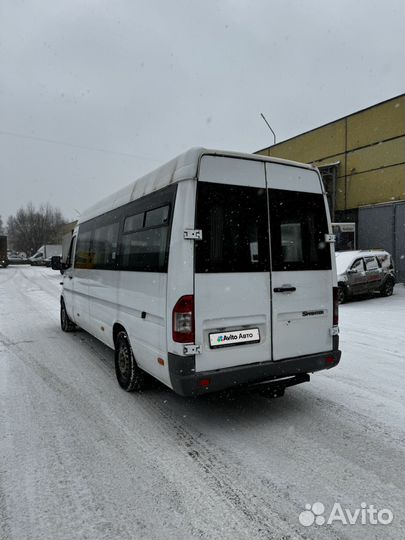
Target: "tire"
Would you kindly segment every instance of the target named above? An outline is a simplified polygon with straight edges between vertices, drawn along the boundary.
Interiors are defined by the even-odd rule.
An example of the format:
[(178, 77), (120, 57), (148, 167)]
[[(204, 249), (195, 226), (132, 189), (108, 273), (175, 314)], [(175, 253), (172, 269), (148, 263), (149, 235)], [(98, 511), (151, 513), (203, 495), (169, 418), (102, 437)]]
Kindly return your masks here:
[(62, 331), (67, 332), (72, 332), (76, 329), (76, 325), (72, 322), (68, 315), (66, 311), (65, 305), (63, 300), (61, 300), (60, 309), (60, 317), (61, 327)]
[(394, 286), (394, 281), (393, 283), (392, 279), (387, 279), (383, 286), (381, 287), (380, 292), (381, 296), (386, 297), (390, 296), (393, 294)]
[(347, 301), (348, 297), (346, 288), (341, 286), (338, 286), (338, 303), (341, 304), (345, 303)]
[(145, 388), (145, 374), (138, 366), (135, 360), (127, 335), (125, 331), (120, 331), (117, 336), (115, 342), (115, 369), (118, 383), (126, 392), (141, 391)]

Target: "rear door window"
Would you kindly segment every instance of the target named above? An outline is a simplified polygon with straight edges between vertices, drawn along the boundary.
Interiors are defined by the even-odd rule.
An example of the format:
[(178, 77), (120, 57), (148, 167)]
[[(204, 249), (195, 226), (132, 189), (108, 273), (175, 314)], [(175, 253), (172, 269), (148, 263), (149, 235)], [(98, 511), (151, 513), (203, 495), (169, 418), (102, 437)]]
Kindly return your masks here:
[(203, 239), (195, 242), (196, 256), (196, 273), (235, 272), (258, 272), (269, 271), (269, 246), (266, 190), (262, 188), (205, 182), (199, 182), (197, 188), (197, 200), (196, 227), (203, 230)]
[(269, 189), (271, 253), (273, 271), (316, 270), (331, 269), (330, 244), (325, 242), (325, 236), (328, 232), (328, 228), (325, 205), (323, 195), (319, 194), (277, 189)]

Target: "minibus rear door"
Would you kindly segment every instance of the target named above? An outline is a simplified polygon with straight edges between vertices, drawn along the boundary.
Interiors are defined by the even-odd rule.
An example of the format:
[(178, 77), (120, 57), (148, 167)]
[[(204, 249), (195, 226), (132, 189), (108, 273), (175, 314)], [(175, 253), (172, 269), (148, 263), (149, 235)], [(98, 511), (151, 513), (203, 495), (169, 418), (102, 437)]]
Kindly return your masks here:
[(270, 272), (267, 199), (264, 163), (260, 161), (222, 156), (204, 155), (201, 159), (197, 185), (196, 228), (202, 230), (202, 240), (195, 241), (195, 281), (194, 285), (195, 317), (195, 343), (200, 347), (200, 354), (196, 354), (196, 371), (212, 370), (267, 361), (271, 360)]
[(333, 302), (333, 282), (331, 249), (328, 237), (328, 210), (322, 187), (321, 180), (317, 172), (309, 169), (281, 164), (267, 163), (266, 168), (267, 183), (269, 188), (269, 200), (271, 255), (273, 361), (332, 350)]

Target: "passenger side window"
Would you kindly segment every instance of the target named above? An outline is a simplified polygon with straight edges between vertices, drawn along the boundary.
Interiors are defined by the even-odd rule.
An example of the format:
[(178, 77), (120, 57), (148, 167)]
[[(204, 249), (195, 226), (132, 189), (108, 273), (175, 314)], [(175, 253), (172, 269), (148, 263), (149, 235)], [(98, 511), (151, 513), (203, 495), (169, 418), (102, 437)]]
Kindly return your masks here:
[(358, 259), (352, 264), (351, 269), (360, 272), (364, 271), (364, 264), (363, 259)]
[(126, 218), (124, 224), (124, 233), (140, 229), (142, 229), (144, 221), (144, 212), (142, 212)]
[(71, 241), (67, 258), (66, 262), (67, 266), (67, 268), (69, 268), (73, 266), (73, 257), (75, 252), (76, 240), (76, 236), (77, 235), (73, 236)]
[(366, 270), (374, 270), (379, 268), (379, 266), (376, 257), (365, 257)]
[(76, 251), (75, 256), (75, 268), (82, 269), (88, 269), (93, 268), (93, 257), (91, 251), (91, 231), (85, 231), (81, 232), (79, 228)]
[(111, 269), (115, 265), (116, 259), (119, 224), (115, 223), (112, 224), (106, 225), (96, 228), (94, 231), (91, 248), (93, 267), (100, 269)]
[(170, 208), (168, 204), (164, 206), (131, 216), (125, 219), (120, 249), (120, 261), (119, 266), (121, 270), (125, 270), (151, 272), (166, 272), (167, 270), (169, 223)]
[(145, 223), (144, 227), (148, 227), (159, 226), (164, 225), (168, 223), (169, 213), (169, 206), (163, 206), (146, 212)]

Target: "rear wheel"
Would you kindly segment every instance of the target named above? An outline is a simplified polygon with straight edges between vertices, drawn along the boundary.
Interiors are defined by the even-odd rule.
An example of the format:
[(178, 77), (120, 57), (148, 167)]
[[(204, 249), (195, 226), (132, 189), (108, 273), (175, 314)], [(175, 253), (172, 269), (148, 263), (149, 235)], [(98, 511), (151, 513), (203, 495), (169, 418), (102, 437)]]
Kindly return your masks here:
[(76, 325), (71, 320), (68, 315), (66, 309), (63, 299), (61, 302), (60, 311), (60, 315), (61, 327), (62, 331), (67, 332), (72, 332), (76, 329)]
[(342, 304), (346, 302), (347, 300), (347, 291), (345, 287), (339, 286), (338, 287), (338, 300), (339, 304)]
[(144, 390), (145, 385), (145, 374), (138, 366), (135, 360), (127, 335), (125, 331), (120, 331), (116, 337), (115, 346), (115, 369), (118, 382), (121, 387), (128, 392)]
[(393, 295), (394, 283), (392, 280), (393, 279), (388, 279), (381, 288), (380, 291), (381, 296), (385, 297)]

